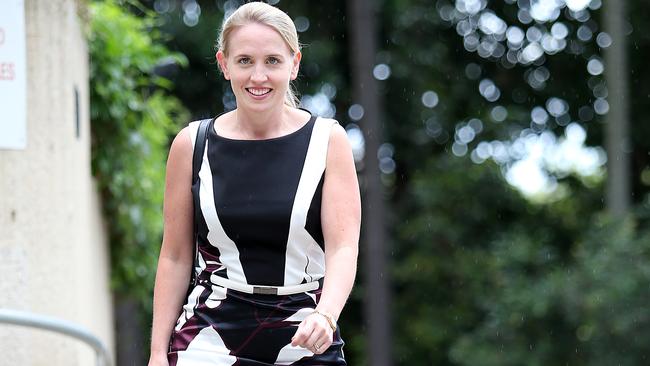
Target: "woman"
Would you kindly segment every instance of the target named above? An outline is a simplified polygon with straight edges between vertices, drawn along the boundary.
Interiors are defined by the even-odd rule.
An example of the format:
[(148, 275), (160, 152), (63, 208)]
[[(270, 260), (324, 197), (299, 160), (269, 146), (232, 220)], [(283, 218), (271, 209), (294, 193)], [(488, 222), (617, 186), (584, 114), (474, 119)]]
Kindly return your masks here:
[[(342, 351), (343, 343), (336, 323), (353, 285), (356, 269), (360, 223), (360, 202), (358, 185), (351, 150), (344, 130), (335, 120), (314, 117), (307, 110), (299, 109), (289, 82), (297, 77), (301, 56), (295, 25), (285, 13), (265, 3), (253, 2), (242, 6), (225, 21), (221, 30), (216, 57), (225, 79), (229, 80), (237, 101), (237, 108), (211, 121), (200, 170), (198, 193), (192, 194), (192, 156), (199, 123), (194, 122), (180, 132), (173, 141), (168, 158), (164, 213), (164, 234), (156, 277), (150, 365), (346, 365)], [(200, 207), (196, 220), (198, 253), (194, 267), (196, 282), (187, 289), (193, 261), (193, 205)]]

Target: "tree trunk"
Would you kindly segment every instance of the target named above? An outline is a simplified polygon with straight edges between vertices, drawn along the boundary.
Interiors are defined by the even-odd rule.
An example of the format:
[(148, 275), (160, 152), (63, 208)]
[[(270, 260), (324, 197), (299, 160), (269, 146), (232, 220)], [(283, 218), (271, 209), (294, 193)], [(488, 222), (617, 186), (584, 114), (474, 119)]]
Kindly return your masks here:
[(605, 146), (608, 154), (607, 189), (606, 203), (608, 211), (613, 215), (619, 217), (623, 216), (629, 209), (631, 200), (631, 191), (630, 176), (631, 172), (630, 161), (631, 144), (629, 132), (628, 71), (626, 39), (625, 30), (625, 0), (607, 0), (603, 2), (604, 29), (612, 38), (612, 45), (605, 50), (605, 75), (608, 91), (609, 112), (606, 117), (606, 125)]
[(144, 365), (147, 360), (149, 351), (148, 344), (143, 337), (148, 334), (148, 330), (143, 329), (141, 316), (143, 312), (134, 299), (122, 295), (116, 294), (115, 299), (116, 345), (116, 365), (125, 366), (129, 366)]
[(388, 366), (392, 364), (391, 356), (390, 321), (389, 311), (390, 303), (388, 287), (389, 276), (386, 264), (386, 229), (384, 224), (385, 212), (384, 197), (377, 154), (378, 149), (383, 139), (380, 105), (377, 83), (373, 76), (373, 70), (376, 51), (376, 13), (373, 6), (376, 2), (365, 0), (349, 0), (348, 5), (348, 28), (351, 36), (349, 42), (352, 71), (353, 97), (364, 108), (364, 114), (359, 125), (364, 133), (365, 143), (364, 174), (365, 187), (363, 197), (363, 244), (361, 252), (365, 271), (365, 289), (364, 306), (366, 319), (368, 347), (367, 352), (369, 366)]

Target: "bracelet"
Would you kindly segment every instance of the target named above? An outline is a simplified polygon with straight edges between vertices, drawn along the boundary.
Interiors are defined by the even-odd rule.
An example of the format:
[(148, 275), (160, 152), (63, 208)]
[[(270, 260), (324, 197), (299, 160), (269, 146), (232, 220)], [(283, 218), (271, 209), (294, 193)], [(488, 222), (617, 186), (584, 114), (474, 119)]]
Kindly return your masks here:
[(337, 327), (337, 324), (333, 316), (329, 314), (317, 310), (313, 310), (313, 312), (309, 315), (314, 314), (318, 314), (324, 317), (327, 321), (333, 332), (336, 331)]

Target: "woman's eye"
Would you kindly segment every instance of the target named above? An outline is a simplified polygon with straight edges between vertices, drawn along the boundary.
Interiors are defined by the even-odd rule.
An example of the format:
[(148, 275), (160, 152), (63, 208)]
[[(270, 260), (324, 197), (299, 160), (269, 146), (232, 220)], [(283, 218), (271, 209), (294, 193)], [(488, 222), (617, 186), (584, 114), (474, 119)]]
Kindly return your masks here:
[(242, 58), (238, 60), (238, 63), (242, 64), (246, 64), (250, 63), (250, 59), (248, 58)]
[(270, 64), (273, 64), (274, 65), (279, 63), (280, 62), (279, 59), (278, 59), (274, 57), (270, 57), (268, 60), (269, 65)]

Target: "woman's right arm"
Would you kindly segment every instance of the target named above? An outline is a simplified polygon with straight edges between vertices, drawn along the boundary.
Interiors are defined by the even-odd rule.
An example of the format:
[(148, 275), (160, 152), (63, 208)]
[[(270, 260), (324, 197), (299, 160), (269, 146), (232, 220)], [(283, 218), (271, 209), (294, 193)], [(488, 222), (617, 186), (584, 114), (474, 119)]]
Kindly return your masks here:
[(156, 273), (153, 303), (153, 313), (151, 349), (149, 365), (167, 365), (167, 353), (171, 333), (181, 310), (188, 287), (193, 258), (193, 206), (191, 190), (192, 170), (192, 145), (187, 127), (178, 133), (172, 143), (167, 162), (163, 212), (164, 216), (164, 228), (162, 244)]

